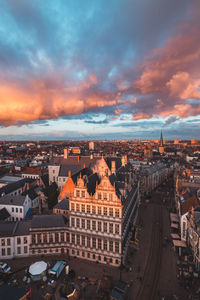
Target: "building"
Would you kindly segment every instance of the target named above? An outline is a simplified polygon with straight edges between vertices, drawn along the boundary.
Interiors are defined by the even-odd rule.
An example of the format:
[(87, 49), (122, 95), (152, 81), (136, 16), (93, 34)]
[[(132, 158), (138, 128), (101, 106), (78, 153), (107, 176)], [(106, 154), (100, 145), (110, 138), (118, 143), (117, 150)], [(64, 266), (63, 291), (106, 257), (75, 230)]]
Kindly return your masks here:
[(95, 149), (95, 145), (93, 141), (90, 141), (89, 144), (89, 149), (90, 151), (94, 151)]
[(162, 129), (161, 132), (161, 136), (160, 137), (159, 150), (160, 154), (164, 153), (164, 145), (162, 133)]

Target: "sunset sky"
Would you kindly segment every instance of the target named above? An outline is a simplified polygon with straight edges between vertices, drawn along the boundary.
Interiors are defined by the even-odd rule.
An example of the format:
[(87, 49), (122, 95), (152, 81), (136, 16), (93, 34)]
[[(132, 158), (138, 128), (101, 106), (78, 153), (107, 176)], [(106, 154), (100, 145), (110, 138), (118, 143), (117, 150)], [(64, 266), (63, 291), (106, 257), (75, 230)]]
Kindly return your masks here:
[(0, 24), (0, 139), (37, 139), (96, 139), (159, 138), (162, 127), (164, 138), (175, 139), (200, 138), (200, 2), (195, 0), (60, 0), (0, 0), (1, 15)]

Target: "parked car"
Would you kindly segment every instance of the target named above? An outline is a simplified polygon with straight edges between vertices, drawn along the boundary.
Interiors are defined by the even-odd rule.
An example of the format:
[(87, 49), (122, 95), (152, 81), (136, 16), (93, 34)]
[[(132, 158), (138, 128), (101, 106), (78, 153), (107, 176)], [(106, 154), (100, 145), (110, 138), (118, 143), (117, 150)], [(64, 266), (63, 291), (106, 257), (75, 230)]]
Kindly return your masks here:
[(4, 263), (0, 262), (0, 272), (7, 273), (9, 273), (11, 269), (6, 263)]

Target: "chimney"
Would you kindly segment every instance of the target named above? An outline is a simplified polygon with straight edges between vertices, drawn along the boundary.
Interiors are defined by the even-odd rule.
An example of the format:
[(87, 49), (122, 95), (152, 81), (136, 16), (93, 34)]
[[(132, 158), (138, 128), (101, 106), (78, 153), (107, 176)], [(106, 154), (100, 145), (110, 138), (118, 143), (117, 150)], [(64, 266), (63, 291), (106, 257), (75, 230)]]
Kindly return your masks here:
[(111, 173), (114, 174), (115, 174), (116, 170), (116, 162), (115, 161), (111, 161)]
[(71, 170), (69, 170), (68, 173), (68, 177), (71, 178)]
[(90, 158), (92, 161), (93, 157), (93, 154), (90, 154)]
[(67, 159), (68, 157), (68, 149), (66, 147), (64, 150), (64, 159)]

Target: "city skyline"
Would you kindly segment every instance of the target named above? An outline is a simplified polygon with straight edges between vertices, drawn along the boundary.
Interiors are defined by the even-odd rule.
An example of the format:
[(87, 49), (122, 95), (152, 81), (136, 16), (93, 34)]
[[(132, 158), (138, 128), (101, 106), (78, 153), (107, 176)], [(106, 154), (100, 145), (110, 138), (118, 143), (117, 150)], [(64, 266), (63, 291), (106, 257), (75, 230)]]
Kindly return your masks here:
[(165, 139), (184, 139), (199, 138), (200, 118), (200, 88), (199, 72), (200, 62), (199, 19), (200, 7), (196, 1), (178, 1), (174, 2), (153, 0), (117, 1), (93, 1), (44, 1), (6, 1), (0, 0), (2, 13), (0, 24), (0, 140), (57, 140), (72, 139), (79, 140), (130, 139), (159, 139), (161, 128)]

